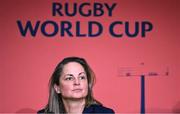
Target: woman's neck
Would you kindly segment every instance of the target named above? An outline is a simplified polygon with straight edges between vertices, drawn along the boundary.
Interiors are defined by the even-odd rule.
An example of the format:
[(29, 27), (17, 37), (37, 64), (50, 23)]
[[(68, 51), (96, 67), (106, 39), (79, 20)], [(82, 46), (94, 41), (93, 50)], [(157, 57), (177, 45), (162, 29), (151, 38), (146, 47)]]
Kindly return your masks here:
[(85, 99), (63, 99), (63, 101), (66, 112), (70, 114), (71, 113), (75, 114), (75, 113), (79, 114), (83, 112), (85, 105)]

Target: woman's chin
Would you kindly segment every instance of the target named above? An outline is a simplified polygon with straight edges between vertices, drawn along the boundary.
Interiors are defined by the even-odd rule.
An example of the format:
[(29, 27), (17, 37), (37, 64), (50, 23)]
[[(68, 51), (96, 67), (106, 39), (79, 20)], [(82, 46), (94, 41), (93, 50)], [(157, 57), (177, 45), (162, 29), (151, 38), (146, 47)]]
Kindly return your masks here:
[(75, 99), (79, 100), (80, 99), (85, 99), (87, 97), (85, 95), (79, 94), (75, 94), (72, 96), (70, 97), (75, 100)]

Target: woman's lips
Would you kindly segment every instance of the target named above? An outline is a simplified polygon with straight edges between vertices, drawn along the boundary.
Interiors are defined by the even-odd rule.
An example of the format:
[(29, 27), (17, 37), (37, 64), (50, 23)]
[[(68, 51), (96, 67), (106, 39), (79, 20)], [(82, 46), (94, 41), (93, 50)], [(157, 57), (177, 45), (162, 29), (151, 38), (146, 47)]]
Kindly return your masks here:
[(74, 89), (71, 91), (76, 92), (81, 92), (83, 90), (81, 89)]

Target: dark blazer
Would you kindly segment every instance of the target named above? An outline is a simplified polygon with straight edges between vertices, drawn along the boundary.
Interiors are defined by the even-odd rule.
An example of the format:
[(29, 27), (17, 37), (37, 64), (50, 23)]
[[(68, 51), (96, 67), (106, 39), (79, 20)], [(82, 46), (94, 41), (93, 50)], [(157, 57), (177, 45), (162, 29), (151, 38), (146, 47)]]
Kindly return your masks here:
[[(83, 111), (83, 114), (90, 113), (105, 113), (114, 114), (115, 113), (113, 109), (108, 108), (101, 105), (98, 105), (94, 104), (88, 107), (85, 107)], [(44, 113), (45, 110), (43, 108), (41, 111), (40, 109), (37, 113), (39, 114)]]

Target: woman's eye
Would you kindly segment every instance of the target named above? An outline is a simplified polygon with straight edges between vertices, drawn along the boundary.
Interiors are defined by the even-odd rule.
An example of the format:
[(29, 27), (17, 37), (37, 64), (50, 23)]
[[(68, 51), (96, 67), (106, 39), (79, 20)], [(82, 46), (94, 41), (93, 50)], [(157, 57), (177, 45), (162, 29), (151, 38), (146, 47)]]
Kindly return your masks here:
[(73, 80), (73, 78), (72, 77), (69, 77), (65, 78), (65, 80)]
[(86, 76), (80, 76), (80, 78), (81, 80), (86, 79)]

